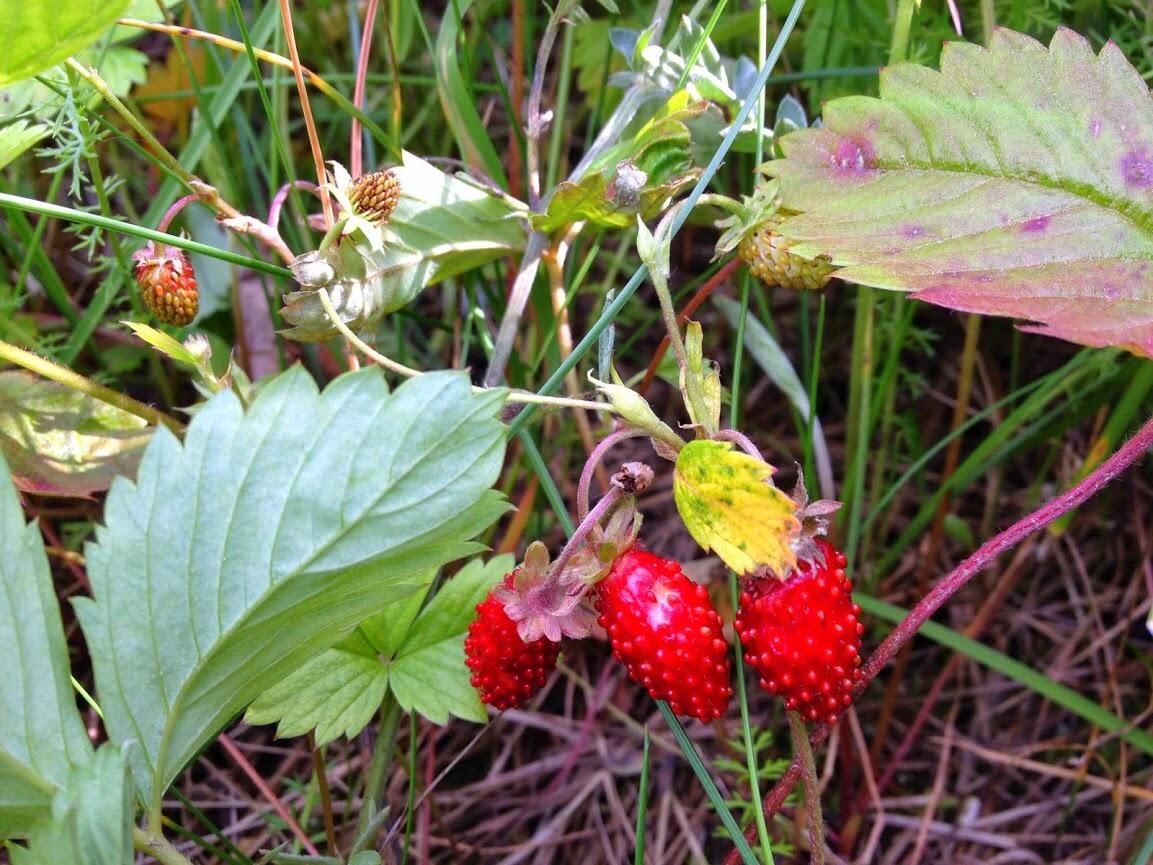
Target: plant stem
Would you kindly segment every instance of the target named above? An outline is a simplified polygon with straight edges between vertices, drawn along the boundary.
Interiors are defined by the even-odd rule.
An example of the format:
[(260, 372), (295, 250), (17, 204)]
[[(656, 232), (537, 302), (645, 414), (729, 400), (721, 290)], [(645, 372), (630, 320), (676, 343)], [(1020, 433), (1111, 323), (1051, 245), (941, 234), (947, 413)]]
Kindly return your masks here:
[[(1153, 448), (1153, 418), (1150, 418), (1127, 443), (1077, 484), (989, 540), (942, 579), (917, 604), (886, 638), (863, 666), (861, 679), (855, 691), (858, 696), (897, 652), (940, 607), (976, 574), (995, 562), (998, 556), (1011, 549), (1031, 534), (1044, 528), (1065, 514), (1085, 503)], [(795, 760), (765, 800), (765, 816), (770, 816), (779, 809), (799, 776), (801, 769), (799, 760)], [(820, 724), (811, 737), (812, 744), (820, 744), (829, 734), (832, 728)], [(726, 865), (739, 862), (739, 854), (733, 850), (726, 859)]]
[(555, 12), (550, 17), (539, 43), (533, 73), (533, 78), (528, 99), (526, 123), (526, 138), (529, 202), (531, 209), (536, 210), (540, 204), (541, 190), (540, 165), (540, 140), (544, 131), (545, 123), (541, 115), (541, 105), (548, 62), (563, 18)]
[(184, 427), (180, 422), (154, 408), (109, 388), (95, 383), (83, 376), (53, 362), (0, 340), (0, 359), (6, 360), (41, 376), (143, 419), (156, 426), (164, 426), (176, 433), (182, 432)]
[(635, 429), (627, 428), (612, 432), (599, 442), (587, 459), (584, 466), (578, 483), (577, 496), (577, 518), (583, 522), (589, 514), (589, 493), (592, 476), (608, 450), (618, 443), (627, 439), (648, 436), (646, 432)]
[[(308, 82), (345, 112), (358, 119), (372, 134), (392, 148), (393, 155), (399, 158), (399, 146), (369, 116), (355, 107), (353, 103), (323, 78), (306, 67), (299, 66), (300, 72)], [(168, 34), (173, 37), (204, 40), (227, 50), (242, 54), (247, 53), (248, 47), (242, 42), (207, 32), (188, 27), (129, 18), (123, 18), (118, 21), (119, 25)], [(294, 61), (269, 51), (253, 47), (252, 55), (271, 65), (287, 69), (294, 69)]]
[(735, 429), (724, 429), (719, 431), (712, 437), (716, 440), (723, 441), (735, 444), (747, 454), (759, 460), (763, 461), (763, 457), (759, 450), (755, 445), (746, 435)]
[(320, 197), (326, 226), (332, 226), (334, 221), (331, 198), (325, 185), (327, 178), (323, 155), (307, 91), (304, 74), (294, 33), (291, 4), (290, 0), (280, 0), (280, 11), (288, 49), (306, 129), (308, 139), (320, 190)]
[(366, 776), (363, 806), (357, 822), (357, 834), (358, 838), (363, 836), (380, 811), (386, 783), (386, 777), (391, 764), (398, 726), (402, 712), (390, 689), (386, 694), (380, 710), (380, 730), (374, 745), (370, 764)]
[(598, 502), (596, 506), (584, 517), (569, 539), (551, 568), (553, 574), (560, 574), (574, 555), (583, 544), (590, 533), (612, 509), (625, 494), (619, 487), (613, 486), (608, 491)]
[[(97, 214), (58, 205), (48, 202), (0, 192), (0, 208), (7, 207), (61, 219), (80, 224), (89, 225), (161, 243), (269, 274), (280, 278), (293, 280), (294, 276), (290, 270), (267, 262), (185, 238)], [(289, 261), (293, 256), (289, 252)]]
[(825, 850), (823, 817), (818, 780), (812, 747), (803, 717), (798, 712), (790, 710), (787, 714), (796, 760), (800, 761), (802, 778), (804, 783), (805, 798), (808, 821), (811, 860), (814, 865), (825, 865)]
[[(353, 346), (374, 362), (390, 371), (408, 378), (414, 378), (424, 374), (421, 370), (414, 369), (391, 359), (375, 350), (356, 335), (340, 317), (332, 303), (326, 289), (321, 288), (316, 291), (321, 304), (333, 325)], [(546, 396), (526, 391), (511, 390), (506, 397), (506, 401), (511, 403), (536, 404), (565, 408), (578, 408), (596, 411), (613, 412), (612, 406), (608, 403), (570, 398)], [(484, 393), (488, 388), (473, 386), (472, 393)]]
[(156, 226), (158, 231), (167, 232), (171, 222), (180, 212), (183, 208), (193, 201), (198, 200), (199, 196), (194, 193), (182, 197), (172, 204)]
[(133, 831), (133, 845), (136, 850), (154, 858), (163, 865), (192, 865), (191, 861), (182, 854), (161, 834), (149, 832), (134, 826)]
[[(379, 0), (369, 0), (366, 11), (361, 43), (358, 53), (353, 103), (359, 110), (364, 111), (366, 78)], [(353, 116), (350, 126), (350, 173), (353, 178), (360, 176), (363, 170), (363, 136), (360, 120)]]

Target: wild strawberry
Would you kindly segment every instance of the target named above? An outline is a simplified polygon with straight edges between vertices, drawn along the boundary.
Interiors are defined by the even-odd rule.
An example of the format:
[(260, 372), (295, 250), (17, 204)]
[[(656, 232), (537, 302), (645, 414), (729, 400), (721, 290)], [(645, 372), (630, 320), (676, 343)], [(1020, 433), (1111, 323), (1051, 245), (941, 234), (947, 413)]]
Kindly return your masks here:
[[(557, 662), (560, 645), (543, 636), (527, 643), (519, 636), (517, 624), (510, 618), (495, 588), (476, 608), (478, 616), (469, 627), (465, 642), (466, 664), (473, 673), (470, 680), (483, 701), (502, 711), (522, 705), (543, 687)], [(504, 587), (513, 588), (518, 571), (513, 571), (504, 579)]]
[(689, 579), (676, 562), (633, 548), (617, 558), (607, 576), (595, 588), (594, 601), (599, 614), (598, 621), (608, 634), (615, 656), (624, 663), (631, 679), (644, 686), (653, 698), (667, 701), (674, 712), (708, 722), (722, 716), (732, 694), (729, 678), (728, 645), (723, 636), (721, 619), (710, 602), (705, 588)]
[(822, 538), (815, 543), (823, 558), (802, 559), (784, 581), (770, 576), (753, 578), (742, 592), (734, 625), (742, 641), (746, 662), (759, 674), (761, 688), (784, 699), (788, 709), (797, 711), (809, 720), (832, 724), (852, 700), (854, 687), (860, 679), (860, 649), (863, 627), (859, 622), (860, 608), (851, 601), (851, 583), (845, 573), (846, 558)]
[(387, 220), (398, 204), (400, 193), (400, 184), (393, 171), (375, 171), (361, 176), (352, 182), (349, 191), (349, 200), (356, 214), (374, 223), (381, 224)]
[(149, 241), (133, 255), (135, 276), (144, 302), (157, 318), (163, 322), (180, 327), (188, 325), (196, 316), (199, 306), (199, 299), (196, 277), (191, 263), (182, 250)]
[(791, 251), (793, 243), (776, 230), (781, 218), (775, 216), (763, 222), (743, 237), (737, 248), (738, 255), (749, 267), (753, 274), (767, 284), (794, 290), (817, 290), (823, 288), (831, 278), (835, 269), (827, 258), (803, 259)]

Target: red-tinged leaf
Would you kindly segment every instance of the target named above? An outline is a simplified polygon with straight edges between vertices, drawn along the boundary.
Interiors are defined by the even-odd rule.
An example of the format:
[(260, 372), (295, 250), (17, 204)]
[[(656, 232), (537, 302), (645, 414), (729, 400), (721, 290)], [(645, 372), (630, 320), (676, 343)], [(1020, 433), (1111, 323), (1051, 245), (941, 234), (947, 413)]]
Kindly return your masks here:
[(0, 372), (0, 453), (8, 460), (17, 489), (37, 494), (82, 497), (106, 490), (117, 475), (135, 475), (137, 464), (151, 436), (152, 430), (143, 419), (56, 383), (40, 379), (22, 370)]
[(998, 30), (989, 48), (957, 43), (944, 48), (940, 72), (905, 63), (882, 72), (880, 98), (850, 97), (827, 103), (823, 128), (797, 131), (781, 141), (786, 158), (768, 164), (766, 172), (780, 178), (784, 207), (801, 212), (780, 227), (802, 256), (830, 255), (845, 280), (887, 289), (915, 292), (919, 299), (958, 310), (1017, 317), (1036, 323), (1025, 328), (1090, 346), (1118, 346), (1153, 357), (1153, 100), (1144, 81), (1111, 42), (1096, 56), (1085, 39), (1062, 28), (1047, 48), (1023, 34)]

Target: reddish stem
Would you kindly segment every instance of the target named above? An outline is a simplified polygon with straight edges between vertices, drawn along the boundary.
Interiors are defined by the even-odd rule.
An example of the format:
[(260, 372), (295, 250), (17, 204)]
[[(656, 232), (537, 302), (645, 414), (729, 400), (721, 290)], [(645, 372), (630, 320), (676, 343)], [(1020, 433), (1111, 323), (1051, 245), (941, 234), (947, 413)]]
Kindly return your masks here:
[[(353, 105), (362, 112), (364, 108), (367, 70), (379, 0), (369, 0), (364, 22), (355, 79)], [(363, 138), (361, 124), (358, 118), (353, 116), (350, 127), (350, 172), (352, 177), (359, 177), (363, 171)]]
[(271, 203), (269, 213), (266, 222), (272, 229), (278, 233), (278, 223), (283, 205), (291, 189), (295, 187), (314, 193), (319, 193), (319, 188), (316, 184), (306, 180), (297, 180), (283, 185), (276, 193)]
[(587, 518), (589, 511), (589, 495), (592, 477), (607, 451), (616, 444), (626, 439), (649, 435), (641, 430), (630, 428), (626, 428), (612, 432), (599, 442), (590, 454), (584, 466), (578, 483), (577, 498), (577, 518), (583, 523)]
[[(1083, 504), (1143, 456), (1153, 445), (1153, 418), (1150, 418), (1132, 438), (1092, 472), (1072, 487), (989, 540), (934, 586), (886, 638), (863, 666), (855, 696), (860, 694), (900, 649), (943, 604), (975, 575), (1025, 538)], [(765, 799), (763, 806), (766, 817), (771, 817), (781, 806), (800, 774), (800, 762), (796, 759)], [(832, 728), (826, 725), (819, 725), (811, 736), (812, 745), (818, 745), (827, 738)], [(741, 857), (735, 847), (725, 859), (725, 865), (736, 865)]]
[(167, 233), (169, 225), (182, 209), (191, 202), (199, 200), (198, 194), (191, 194), (182, 197), (172, 204), (156, 226), (156, 230)]
[(608, 491), (598, 502), (597, 506), (585, 516), (568, 541), (551, 568), (553, 575), (560, 574), (577, 551), (584, 543), (592, 529), (607, 515), (618, 501), (625, 495), (619, 487), (613, 486)]
[(724, 429), (718, 431), (713, 435), (713, 439), (728, 442), (736, 445), (747, 454), (759, 460), (763, 460), (762, 454), (752, 441), (745, 435), (739, 431), (734, 429)]

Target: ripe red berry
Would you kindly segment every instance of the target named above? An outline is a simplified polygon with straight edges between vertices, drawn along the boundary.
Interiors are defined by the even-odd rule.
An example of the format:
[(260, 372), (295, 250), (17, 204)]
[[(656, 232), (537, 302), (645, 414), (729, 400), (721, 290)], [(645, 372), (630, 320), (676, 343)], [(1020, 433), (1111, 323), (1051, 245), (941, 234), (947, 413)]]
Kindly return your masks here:
[(707, 590), (689, 579), (676, 562), (633, 548), (617, 558), (607, 576), (597, 585), (594, 597), (599, 623), (607, 632), (615, 655), (625, 665), (631, 679), (644, 686), (653, 698), (667, 701), (675, 713), (710, 722), (723, 714), (732, 694), (729, 671), (728, 645), (723, 636), (721, 619), (709, 600)]
[[(508, 615), (502, 602), (491, 591), (484, 601), (477, 605), (477, 617), (470, 626), (465, 641), (466, 664), (473, 673), (470, 680), (483, 701), (502, 711), (521, 706), (543, 687), (557, 663), (559, 644), (543, 637), (527, 643), (520, 638), (516, 624)], [(505, 577), (504, 585), (510, 589), (514, 586), (517, 570)]]
[(735, 625), (742, 642), (746, 662), (759, 674), (761, 688), (784, 699), (788, 709), (797, 711), (808, 720), (832, 724), (853, 700), (852, 690), (860, 679), (860, 650), (863, 627), (859, 621), (860, 608), (851, 601), (851, 583), (845, 573), (846, 558), (825, 540), (815, 541), (825, 560), (800, 561), (784, 581), (771, 577), (754, 578), (741, 594)]
[(150, 241), (134, 255), (134, 273), (144, 302), (159, 320), (180, 327), (188, 325), (196, 316), (199, 306), (198, 288), (193, 266), (183, 251), (162, 244), (158, 247)]

